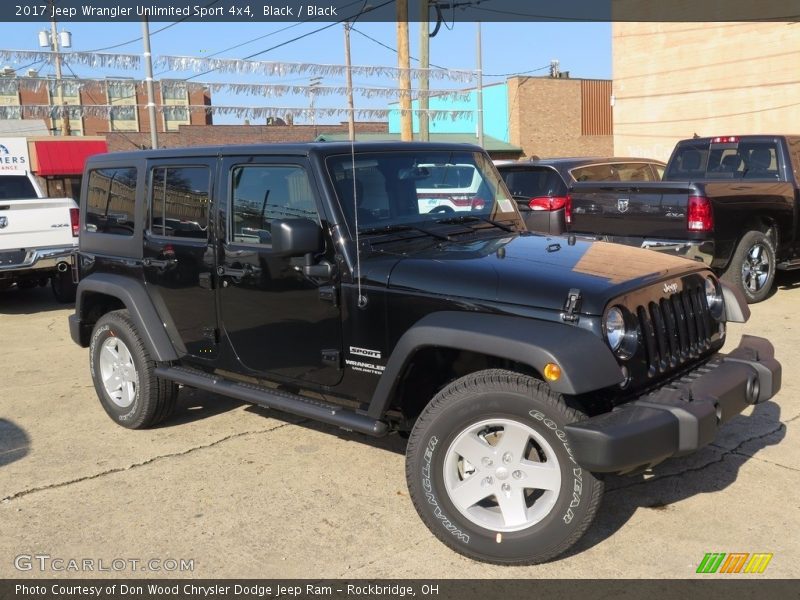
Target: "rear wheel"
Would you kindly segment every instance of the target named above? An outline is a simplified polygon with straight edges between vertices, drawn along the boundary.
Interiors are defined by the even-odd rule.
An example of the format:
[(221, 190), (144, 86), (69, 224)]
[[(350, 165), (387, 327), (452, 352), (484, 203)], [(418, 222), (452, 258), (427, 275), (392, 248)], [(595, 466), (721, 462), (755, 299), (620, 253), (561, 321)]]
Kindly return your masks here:
[(113, 420), (126, 428), (137, 429), (154, 426), (170, 416), (174, 410), (177, 394), (177, 386), (172, 382), (156, 377), (154, 373), (155, 364), (126, 310), (118, 310), (106, 314), (98, 320), (93, 332), (90, 345), (90, 370), (96, 391), (104, 409)]
[(436, 396), (421, 414), (410, 436), (407, 452), (406, 473), (411, 497), (423, 521), (440, 540), (456, 551), (477, 560), (503, 564), (531, 564), (549, 560), (563, 553), (583, 535), (595, 516), (603, 490), (603, 483), (574, 462), (563, 429), (565, 424), (586, 418), (582, 414), (570, 408), (541, 381), (508, 371), (490, 370), (472, 374), (455, 381)]
[(742, 291), (748, 303), (756, 303), (765, 299), (770, 291), (775, 277), (776, 267), (774, 245), (772, 239), (766, 234), (760, 231), (751, 231), (745, 234), (737, 246), (730, 263), (722, 278)]

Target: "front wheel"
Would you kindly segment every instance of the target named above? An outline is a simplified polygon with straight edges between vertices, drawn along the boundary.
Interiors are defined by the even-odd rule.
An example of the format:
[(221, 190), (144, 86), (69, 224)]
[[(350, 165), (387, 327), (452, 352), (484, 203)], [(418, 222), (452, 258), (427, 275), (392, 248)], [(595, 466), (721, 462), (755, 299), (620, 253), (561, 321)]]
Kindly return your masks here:
[(604, 484), (574, 462), (563, 426), (586, 417), (570, 408), (544, 382), (508, 371), (488, 370), (468, 375), (454, 382), (438, 394), (420, 415), (410, 436), (407, 452), (406, 473), (410, 493), (416, 509), (427, 526), (440, 540), (457, 552), (478, 560), (501, 564), (531, 564), (547, 561), (563, 553), (583, 535), (596, 515)]
[(722, 276), (723, 279), (741, 290), (749, 304), (760, 302), (766, 298), (770, 291), (774, 280), (776, 269), (775, 251), (772, 239), (761, 231), (750, 231), (742, 237), (733, 254), (730, 264)]

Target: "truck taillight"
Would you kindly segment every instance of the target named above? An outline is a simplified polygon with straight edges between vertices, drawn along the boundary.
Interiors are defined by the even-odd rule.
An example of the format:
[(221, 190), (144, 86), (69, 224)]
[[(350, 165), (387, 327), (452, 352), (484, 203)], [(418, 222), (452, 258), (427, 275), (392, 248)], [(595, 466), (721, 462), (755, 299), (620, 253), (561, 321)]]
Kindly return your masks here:
[(687, 226), (689, 231), (696, 231), (705, 232), (713, 230), (713, 213), (711, 204), (708, 198), (701, 196), (688, 196)]
[(572, 200), (571, 195), (568, 194), (566, 197), (565, 210), (565, 224), (572, 224)]
[(79, 224), (79, 208), (70, 208), (70, 216), (72, 235), (74, 237), (78, 237), (80, 225)]
[(567, 197), (549, 196), (543, 197), (534, 197), (529, 200), (528, 205), (531, 210), (538, 211), (555, 211), (564, 208), (567, 204)]
[(721, 136), (712, 138), (711, 143), (717, 144), (720, 143), (738, 143), (740, 139), (736, 136)]

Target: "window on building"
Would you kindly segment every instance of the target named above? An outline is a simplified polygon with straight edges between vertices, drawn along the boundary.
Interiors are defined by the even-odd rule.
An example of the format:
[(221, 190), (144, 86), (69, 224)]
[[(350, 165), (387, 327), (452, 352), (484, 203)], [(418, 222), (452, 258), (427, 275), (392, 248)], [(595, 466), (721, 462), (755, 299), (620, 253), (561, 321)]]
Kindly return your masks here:
[[(78, 136), (83, 135), (83, 119), (79, 105), (82, 104), (80, 94), (81, 85), (77, 82), (67, 79), (61, 81), (61, 101), (68, 106), (69, 130), (69, 135)], [(52, 118), (53, 129), (56, 135), (62, 135), (62, 119), (63, 115), (58, 111), (59, 101), (59, 87), (57, 82), (53, 80), (49, 82), (48, 88), (50, 105), (55, 107)]]
[(109, 103), (112, 107), (109, 114), (110, 126), (111, 131), (138, 131), (139, 127), (138, 122), (138, 116), (136, 108), (137, 101), (135, 83), (131, 81), (109, 81), (107, 84), (107, 94)]
[(136, 168), (125, 168), (99, 169), (90, 171), (88, 178), (87, 204), (86, 208), (85, 227), (86, 232), (93, 232), (132, 236), (134, 228), (135, 194), (137, 174)]
[(19, 93), (19, 85), (17, 79), (5, 78), (0, 78), (0, 119), (4, 120), (11, 119), (21, 119)]
[(164, 167), (152, 169), (152, 177), (149, 231), (155, 235), (180, 237), (207, 238), (210, 174), (208, 167)]
[(160, 83), (164, 107), (163, 111), (165, 131), (177, 131), (180, 125), (190, 124), (189, 103), (188, 88), (186, 82), (164, 81)]
[(307, 173), (302, 167), (294, 165), (277, 165), (273, 166), (256, 166), (236, 167), (233, 171), (232, 217), (233, 241), (242, 243), (271, 244), (271, 222), (277, 219), (306, 218), (319, 223), (319, 218), (315, 204), (314, 197)]

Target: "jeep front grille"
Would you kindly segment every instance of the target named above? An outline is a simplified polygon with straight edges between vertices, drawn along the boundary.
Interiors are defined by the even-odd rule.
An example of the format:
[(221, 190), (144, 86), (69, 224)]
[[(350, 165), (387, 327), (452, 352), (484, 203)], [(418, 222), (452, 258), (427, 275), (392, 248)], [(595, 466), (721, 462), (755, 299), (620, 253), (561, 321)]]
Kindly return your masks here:
[(648, 374), (651, 376), (672, 369), (701, 354), (709, 348), (713, 333), (711, 318), (702, 285), (687, 288), (657, 302), (653, 301), (646, 305), (639, 306), (636, 311), (639, 323), (639, 327), (649, 367)]

